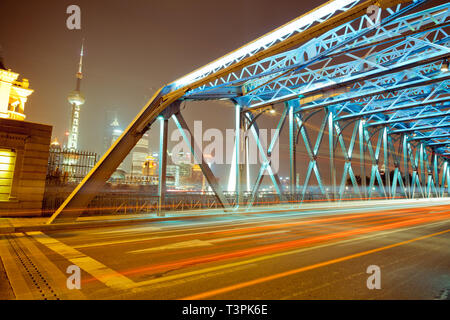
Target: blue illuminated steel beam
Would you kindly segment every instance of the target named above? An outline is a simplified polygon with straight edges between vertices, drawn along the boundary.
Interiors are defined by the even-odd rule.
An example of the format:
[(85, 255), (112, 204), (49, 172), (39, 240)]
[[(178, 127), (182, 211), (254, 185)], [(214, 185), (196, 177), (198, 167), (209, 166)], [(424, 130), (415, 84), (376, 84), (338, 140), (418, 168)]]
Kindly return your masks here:
[[(384, 74), (388, 74), (406, 67), (410, 67), (418, 63), (424, 63), (424, 61), (436, 61), (448, 55), (449, 49), (444, 45), (435, 47), (433, 42), (435, 34), (427, 35), (427, 41), (416, 44), (418, 38), (409, 37), (405, 40), (388, 49), (382, 54), (378, 53), (372, 54), (373, 58), (369, 57), (362, 58), (352, 55), (352, 61), (343, 64), (320, 67), (318, 70), (311, 67), (294, 75), (290, 75), (283, 80), (278, 80), (278, 82), (272, 84), (272, 96), (264, 97), (264, 90), (260, 89), (260, 91), (251, 93), (254, 99), (258, 101), (251, 106), (258, 107), (268, 104), (289, 100), (300, 95), (310, 94), (323, 90), (330, 90), (334, 87), (354, 83), (359, 79), (363, 79), (369, 77), (379, 77)], [(420, 50), (433, 51), (424, 56), (419, 54)], [(369, 62), (371, 67), (366, 71), (362, 73), (361, 72)], [(388, 62), (397, 60), (397, 65), (388, 64)], [(442, 30), (438, 28), (435, 32), (442, 34)], [(371, 61), (380, 61), (378, 64)], [(409, 47), (413, 44), (413, 50)], [(447, 19), (448, 14), (444, 11)], [(286, 82), (284, 85), (282, 81)]]
[[(372, 18), (367, 15), (363, 15), (356, 19), (340, 25), (318, 37), (306, 43), (297, 49), (282, 53), (260, 61), (243, 69), (238, 73), (231, 74), (226, 78), (221, 78), (214, 82), (188, 92), (187, 96), (194, 95), (199, 96), (198, 94), (202, 92), (207, 93), (221, 88), (226, 85), (243, 85), (242, 93), (247, 95), (250, 91), (256, 100), (260, 90), (265, 90), (261, 85), (276, 79), (285, 72), (294, 69), (303, 69), (312, 63), (328, 58), (326, 53), (332, 54), (337, 50), (347, 44), (346, 50), (354, 44), (347, 43), (352, 40), (355, 41), (363, 39), (366, 34), (371, 31), (376, 33), (372, 38), (378, 40), (391, 38), (395, 35), (404, 33), (412, 28), (424, 25), (423, 21), (430, 21), (430, 19), (423, 19), (423, 16), (413, 16), (409, 17), (410, 21), (396, 20), (398, 18), (410, 10), (423, 3), (418, 1), (406, 7), (400, 6), (387, 8), (388, 16), (377, 24), (373, 25)], [(446, 13), (439, 13), (444, 10), (441, 8), (435, 12), (427, 11), (426, 15), (433, 17), (438, 24), (442, 19), (439, 16)], [(387, 28), (385, 25), (391, 20), (395, 20)], [(255, 87), (259, 90), (255, 92)]]

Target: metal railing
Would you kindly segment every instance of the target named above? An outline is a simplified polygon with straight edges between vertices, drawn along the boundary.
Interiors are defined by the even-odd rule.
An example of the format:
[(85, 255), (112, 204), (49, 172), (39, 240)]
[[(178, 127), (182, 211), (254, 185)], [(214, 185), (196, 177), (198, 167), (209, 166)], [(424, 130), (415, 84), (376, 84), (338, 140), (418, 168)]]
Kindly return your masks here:
[(94, 166), (97, 161), (97, 154), (93, 152), (74, 150), (70, 150), (52, 146), (49, 151), (49, 155), (47, 173), (47, 179), (46, 183), (49, 185), (58, 185), (70, 183), (80, 183), (82, 180)]

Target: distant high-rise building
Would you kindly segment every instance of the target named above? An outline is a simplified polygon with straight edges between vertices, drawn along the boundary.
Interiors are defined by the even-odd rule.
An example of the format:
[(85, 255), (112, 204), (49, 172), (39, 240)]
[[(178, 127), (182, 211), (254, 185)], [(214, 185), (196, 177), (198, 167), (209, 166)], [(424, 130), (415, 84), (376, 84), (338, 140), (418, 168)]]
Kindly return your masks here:
[(141, 138), (133, 149), (131, 153), (132, 157), (132, 167), (131, 174), (133, 178), (142, 177), (143, 175), (143, 168), (144, 168), (147, 157), (149, 154), (149, 141), (148, 134), (143, 134), (145, 135)]
[(117, 112), (113, 111), (107, 111), (106, 122), (105, 132), (104, 133), (103, 152), (106, 152), (118, 138), (119, 138), (123, 131), (120, 126), (120, 124), (117, 116)]
[(80, 55), (79, 66), (78, 71), (76, 75), (77, 80), (76, 85), (76, 89), (68, 95), (68, 101), (70, 104), (72, 109), (71, 118), (67, 148), (70, 150), (76, 150), (78, 147), (79, 127), (80, 111), (80, 106), (85, 103), (85, 99), (81, 91), (81, 81), (83, 77), (82, 70), (83, 57), (84, 47), (82, 43)]
[[(104, 133), (103, 144), (103, 153), (106, 153), (109, 148), (115, 143), (115, 141), (119, 138), (123, 131), (120, 126), (116, 111), (107, 111), (106, 116), (106, 124)], [(126, 173), (124, 162), (122, 162), (112, 175), (111, 178), (110, 176), (111, 181), (119, 182), (125, 179)]]

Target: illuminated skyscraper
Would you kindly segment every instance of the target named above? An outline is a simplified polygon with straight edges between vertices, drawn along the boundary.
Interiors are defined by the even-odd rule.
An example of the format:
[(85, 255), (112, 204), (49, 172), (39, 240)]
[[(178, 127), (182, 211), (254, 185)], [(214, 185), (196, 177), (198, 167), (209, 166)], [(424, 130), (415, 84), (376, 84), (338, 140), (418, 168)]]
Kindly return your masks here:
[(83, 95), (80, 90), (81, 86), (81, 81), (83, 77), (82, 73), (83, 53), (83, 45), (82, 43), (80, 55), (79, 66), (78, 71), (76, 75), (77, 80), (76, 85), (76, 89), (68, 95), (68, 100), (72, 107), (71, 121), (70, 126), (69, 133), (67, 149), (71, 150), (76, 150), (78, 147), (79, 125), (80, 113), (80, 106), (85, 103), (85, 99)]

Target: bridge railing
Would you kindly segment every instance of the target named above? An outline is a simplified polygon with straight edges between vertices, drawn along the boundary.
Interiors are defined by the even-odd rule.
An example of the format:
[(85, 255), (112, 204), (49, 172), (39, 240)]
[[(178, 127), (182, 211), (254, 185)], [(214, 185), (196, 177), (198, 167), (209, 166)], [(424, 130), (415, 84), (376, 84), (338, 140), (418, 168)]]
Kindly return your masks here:
[[(158, 214), (159, 198), (157, 192), (150, 192), (150, 188), (138, 190), (121, 191), (106, 189), (99, 193), (90, 203), (83, 213), (83, 215), (144, 214), (152, 213)], [(261, 192), (253, 203), (253, 207), (274, 206), (284, 205), (295, 206), (304, 203), (316, 203), (328, 201), (356, 201), (363, 200), (360, 195), (349, 188), (341, 199), (334, 197), (331, 191), (324, 195), (319, 192), (307, 192), (302, 201), (302, 193), (294, 193), (284, 192), (281, 198), (274, 192)], [(188, 193), (168, 192), (161, 207), (162, 212), (187, 212), (195, 210), (221, 209), (214, 194), (206, 192), (194, 192)], [(74, 187), (69, 185), (52, 191), (47, 191), (44, 198), (43, 211), (46, 215), (50, 215), (61, 205)], [(240, 199), (239, 207), (244, 208), (250, 203), (251, 194), (248, 192), (244, 192), (239, 199)], [(229, 192), (225, 194), (228, 201), (232, 206), (236, 206), (237, 193)], [(370, 199), (374, 200), (387, 199), (375, 188), (373, 195)], [(421, 194), (417, 192), (413, 198), (422, 198)], [(399, 191), (397, 199), (404, 198)], [(448, 196), (444, 188), (440, 191)]]

